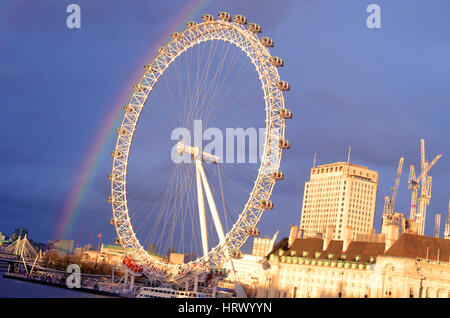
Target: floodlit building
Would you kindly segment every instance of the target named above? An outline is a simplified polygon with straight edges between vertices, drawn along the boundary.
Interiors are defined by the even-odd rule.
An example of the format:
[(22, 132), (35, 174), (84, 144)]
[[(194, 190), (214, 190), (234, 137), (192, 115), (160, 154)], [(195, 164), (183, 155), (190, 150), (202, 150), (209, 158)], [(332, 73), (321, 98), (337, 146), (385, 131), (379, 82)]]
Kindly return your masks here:
[(268, 256), (266, 268), (259, 271), (260, 275), (257, 284), (257, 297), (290, 298), (326, 297), (367, 298), (393, 297), (398, 298), (424, 298), (429, 297), (450, 298), (450, 241), (408, 233), (404, 233), (389, 247), (383, 242), (370, 242), (352, 241), (349, 236), (342, 240), (333, 240), (331, 234), (327, 233), (324, 239), (314, 238), (298, 238), (290, 243), (288, 237), (281, 240)]
[(349, 227), (352, 228), (352, 239), (354, 240), (358, 234), (366, 234), (371, 232), (374, 223), (375, 205), (378, 182), (378, 173), (363, 166), (345, 162), (338, 162), (319, 166), (311, 168), (310, 180), (305, 183), (300, 226), (300, 230), (304, 232), (304, 237), (323, 237), (327, 226), (331, 226), (335, 228), (333, 236), (334, 240), (343, 240), (345, 230)]
[[(247, 295), (249, 297), (255, 297), (260, 277), (262, 275), (265, 257), (243, 254), (241, 258), (237, 259), (232, 259), (232, 264), (230, 262), (226, 262), (223, 267), (229, 272), (228, 276), (224, 281), (229, 283), (228, 287), (233, 289), (235, 281), (240, 284), (246, 287)], [(235, 272), (233, 273), (232, 265), (233, 267)]]
[(265, 257), (272, 249), (274, 245), (276, 238), (278, 234), (278, 230), (272, 238), (262, 237), (254, 237), (253, 241), (253, 245), (252, 254), (254, 256)]
[[(119, 265), (123, 263), (123, 259), (128, 256), (125, 250), (121, 245), (113, 244), (103, 244), (102, 242), (100, 250), (94, 249), (89, 243), (87, 246), (75, 249), (74, 255), (79, 256), (86, 261), (97, 261), (95, 262), (110, 264), (115, 265)], [(151, 255), (161, 261), (168, 261), (167, 258), (153, 252), (146, 251)], [(182, 254), (177, 254), (171, 253), (174, 254), (171, 258), (176, 259), (176, 262), (181, 263), (180, 259), (180, 255), (183, 256)]]
[(101, 263), (111, 264), (118, 265), (122, 263), (123, 258), (127, 256), (122, 246), (114, 244), (102, 244), (99, 251), (96, 249), (92, 249), (90, 245), (80, 249), (78, 252), (81, 257), (85, 260), (91, 261), (95, 261)]
[(401, 234), (406, 231), (407, 227), (407, 223), (408, 223), (403, 213), (395, 212), (391, 214), (386, 214), (382, 216), (382, 228), (381, 232), (386, 235), (388, 232), (391, 225), (398, 227), (399, 234)]
[(376, 233), (375, 229), (373, 229), (368, 233), (361, 234), (363, 233), (361, 233), (356, 235), (356, 241), (373, 242), (378, 242), (380, 243), (385, 242), (386, 238), (386, 237), (385, 233)]
[(231, 259), (231, 263), (226, 261), (223, 267), (230, 273), (223, 283), (223, 286), (230, 288), (234, 288), (234, 283), (237, 279), (237, 283), (244, 285), (247, 293), (247, 297), (255, 297), (257, 291), (259, 279), (267, 263), (266, 257), (273, 249), (276, 238), (278, 235), (278, 230), (272, 238), (262, 237), (254, 237), (253, 242), (252, 255), (244, 254), (240, 255), (240, 257)]
[(77, 257), (82, 257), (84, 253), (91, 250), (92, 249), (92, 245), (90, 244), (86, 244), (88, 245), (76, 247), (74, 250), (73, 255)]
[(404, 233), (383, 255), (378, 257), (372, 278), (375, 282), (374, 286), (373, 297), (402, 298), (450, 298), (450, 241), (442, 239), (408, 233)]
[(0, 246), (3, 242), (4, 244), (7, 240), (7, 236), (1, 232), (0, 233)]
[(74, 249), (74, 240), (59, 240), (55, 241), (49, 241), (48, 246), (50, 250), (55, 250), (58, 256), (61, 257), (72, 254)]

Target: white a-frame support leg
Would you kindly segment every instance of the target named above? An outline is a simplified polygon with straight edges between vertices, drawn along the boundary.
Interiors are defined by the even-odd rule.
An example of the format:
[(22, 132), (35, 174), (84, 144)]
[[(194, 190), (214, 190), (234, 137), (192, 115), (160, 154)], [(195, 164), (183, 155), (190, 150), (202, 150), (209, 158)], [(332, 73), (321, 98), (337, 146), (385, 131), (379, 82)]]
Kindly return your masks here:
[(219, 239), (221, 244), (225, 243), (225, 237), (223, 229), (218, 213), (213, 196), (204, 172), (201, 160), (196, 160), (196, 169), (197, 183), (198, 201), (201, 233), (203, 248), (204, 255), (207, 255), (208, 249), (206, 223), (205, 211), (203, 194), (202, 187), (202, 183), (204, 187), (209, 207), (213, 220)]
[(198, 205), (200, 225), (202, 243), (203, 253), (205, 257), (208, 253), (208, 239), (206, 221), (205, 208), (201, 178), (199, 169), (199, 165), (201, 168), (201, 162), (197, 160), (196, 163), (196, 171), (197, 189)]

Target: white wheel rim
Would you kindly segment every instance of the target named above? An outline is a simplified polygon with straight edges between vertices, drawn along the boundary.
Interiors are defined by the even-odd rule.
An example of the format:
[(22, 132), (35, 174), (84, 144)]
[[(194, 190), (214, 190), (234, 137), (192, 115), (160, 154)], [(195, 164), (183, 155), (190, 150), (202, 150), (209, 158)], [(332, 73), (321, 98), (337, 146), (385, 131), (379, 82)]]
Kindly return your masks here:
[[(284, 108), (284, 99), (282, 91), (274, 85), (280, 80), (277, 68), (269, 63), (270, 54), (268, 48), (262, 45), (257, 35), (249, 31), (239, 24), (232, 22), (218, 20), (197, 24), (180, 33), (179, 38), (173, 40), (165, 47), (166, 51), (161, 51), (144, 74), (138, 84), (144, 91), (135, 90), (128, 104), (134, 112), (125, 111), (117, 139), (114, 153), (111, 183), (111, 193), (114, 222), (118, 239), (128, 255), (142, 265), (144, 273), (149, 277), (161, 279), (174, 279), (180, 275), (186, 274), (195, 269), (202, 268), (212, 265), (220, 265), (228, 257), (226, 251), (239, 250), (249, 237), (244, 230), (249, 227), (256, 227), (264, 211), (259, 205), (261, 200), (269, 200), (276, 182), (270, 175), (273, 171), (278, 171), (281, 163), (282, 151), (278, 144), (279, 140), (284, 138), (285, 128), (285, 119), (278, 115), (278, 111)], [(248, 56), (258, 72), (264, 94), (266, 114), (266, 131), (264, 149), (258, 174), (253, 189), (245, 206), (237, 221), (226, 235), (226, 242), (210, 249), (209, 254), (198, 258), (193, 261), (182, 265), (168, 264), (148, 254), (138, 240), (131, 224), (127, 206), (126, 180), (128, 160), (133, 137), (139, 117), (150, 93), (160, 77), (173, 61), (188, 49), (202, 42), (217, 40), (226, 41), (238, 47)]]

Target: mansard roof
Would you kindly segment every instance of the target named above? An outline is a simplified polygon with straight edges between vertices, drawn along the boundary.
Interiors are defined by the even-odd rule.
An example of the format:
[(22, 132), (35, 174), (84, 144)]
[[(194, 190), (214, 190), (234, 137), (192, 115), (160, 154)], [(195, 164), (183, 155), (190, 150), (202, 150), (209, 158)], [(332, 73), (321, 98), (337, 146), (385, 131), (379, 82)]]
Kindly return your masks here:
[(308, 258), (315, 258), (317, 253), (321, 253), (319, 258), (336, 260), (343, 259), (350, 261), (355, 261), (357, 255), (360, 262), (371, 262), (371, 257), (375, 258), (380, 255), (397, 257), (418, 258), (450, 262), (450, 240), (443, 239), (409, 233), (403, 233), (397, 241), (385, 252), (385, 242), (375, 242), (351, 241), (346, 251), (343, 251), (343, 241), (339, 240), (332, 240), (325, 251), (322, 250), (323, 246), (323, 239), (317, 238), (299, 238), (295, 239), (291, 247), (288, 246), (288, 239), (284, 238), (277, 244), (269, 254), (278, 254), (280, 250), (284, 251), (284, 255), (302, 257), (306, 251)]
[(400, 237), (385, 253), (386, 256), (392, 256), (414, 258), (419, 258), (444, 261), (449, 262), (450, 260), (450, 240), (437, 238), (409, 233), (403, 233)]

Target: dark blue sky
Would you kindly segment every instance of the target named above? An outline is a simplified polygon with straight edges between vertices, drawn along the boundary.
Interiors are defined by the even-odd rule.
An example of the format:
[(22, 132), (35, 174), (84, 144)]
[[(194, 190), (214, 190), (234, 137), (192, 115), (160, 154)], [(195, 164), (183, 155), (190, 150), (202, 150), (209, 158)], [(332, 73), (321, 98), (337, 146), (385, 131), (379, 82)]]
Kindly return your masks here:
[[(351, 161), (379, 171), (379, 181), (375, 225), (379, 232), (384, 196), (393, 185), (399, 157), (405, 156), (404, 172), (401, 179), (396, 209), (409, 215), (410, 193), (407, 187), (409, 164), (414, 164), (418, 171), (420, 138), (426, 138), (426, 158), (431, 161), (439, 152), (444, 155), (432, 170), (433, 182), (431, 203), (428, 209), (426, 234), (432, 235), (435, 213), (441, 213), (444, 224), (449, 199), (450, 159), (449, 135), (450, 101), (450, 2), (440, 1), (271, 1), (253, 0), (249, 1), (213, 1), (197, 14), (185, 18), (199, 21), (202, 13), (216, 14), (220, 11), (246, 15), (249, 21), (259, 23), (263, 29), (263, 34), (274, 38), (276, 45), (270, 52), (285, 59), (285, 67), (280, 70), (281, 77), (291, 83), (292, 91), (286, 94), (286, 106), (293, 110), (294, 118), (289, 122), (286, 135), (293, 145), (283, 158), (282, 169), (286, 176), (284, 181), (277, 184), (272, 198), (277, 208), (265, 215), (261, 223), (262, 234), (270, 236), (278, 229), (286, 236), (290, 224), (299, 224), (304, 182), (308, 179), (315, 151), (318, 155), (318, 164), (347, 160), (348, 145), (352, 147)], [(29, 228), (31, 238), (40, 242), (55, 239), (56, 229), (62, 218), (62, 210), (92, 143), (96, 140), (105, 117), (113, 111), (111, 107), (127, 103), (128, 95), (121, 101), (116, 100), (124, 88), (132, 86), (139, 78), (137, 71), (157, 53), (152, 51), (168, 26), (184, 7), (185, 1), (52, 1), (15, 1), (4, 1), (0, 8), (0, 99), (2, 108), (4, 137), (0, 147), (1, 163), (0, 202), (0, 231), (11, 234), (15, 227)], [(100, 164), (76, 217), (74, 229), (70, 236), (77, 241), (82, 227), (82, 243), (93, 242), (97, 233), (103, 232), (105, 240), (111, 242), (116, 235), (108, 222), (112, 211), (106, 200), (110, 187), (105, 177), (111, 169), (112, 140), (102, 155)], [(80, 4), (82, 12), (82, 29), (72, 31), (66, 27), (66, 6), (71, 3)], [(381, 6), (381, 29), (367, 29), (366, 24), (366, 6), (375, 2)]]

